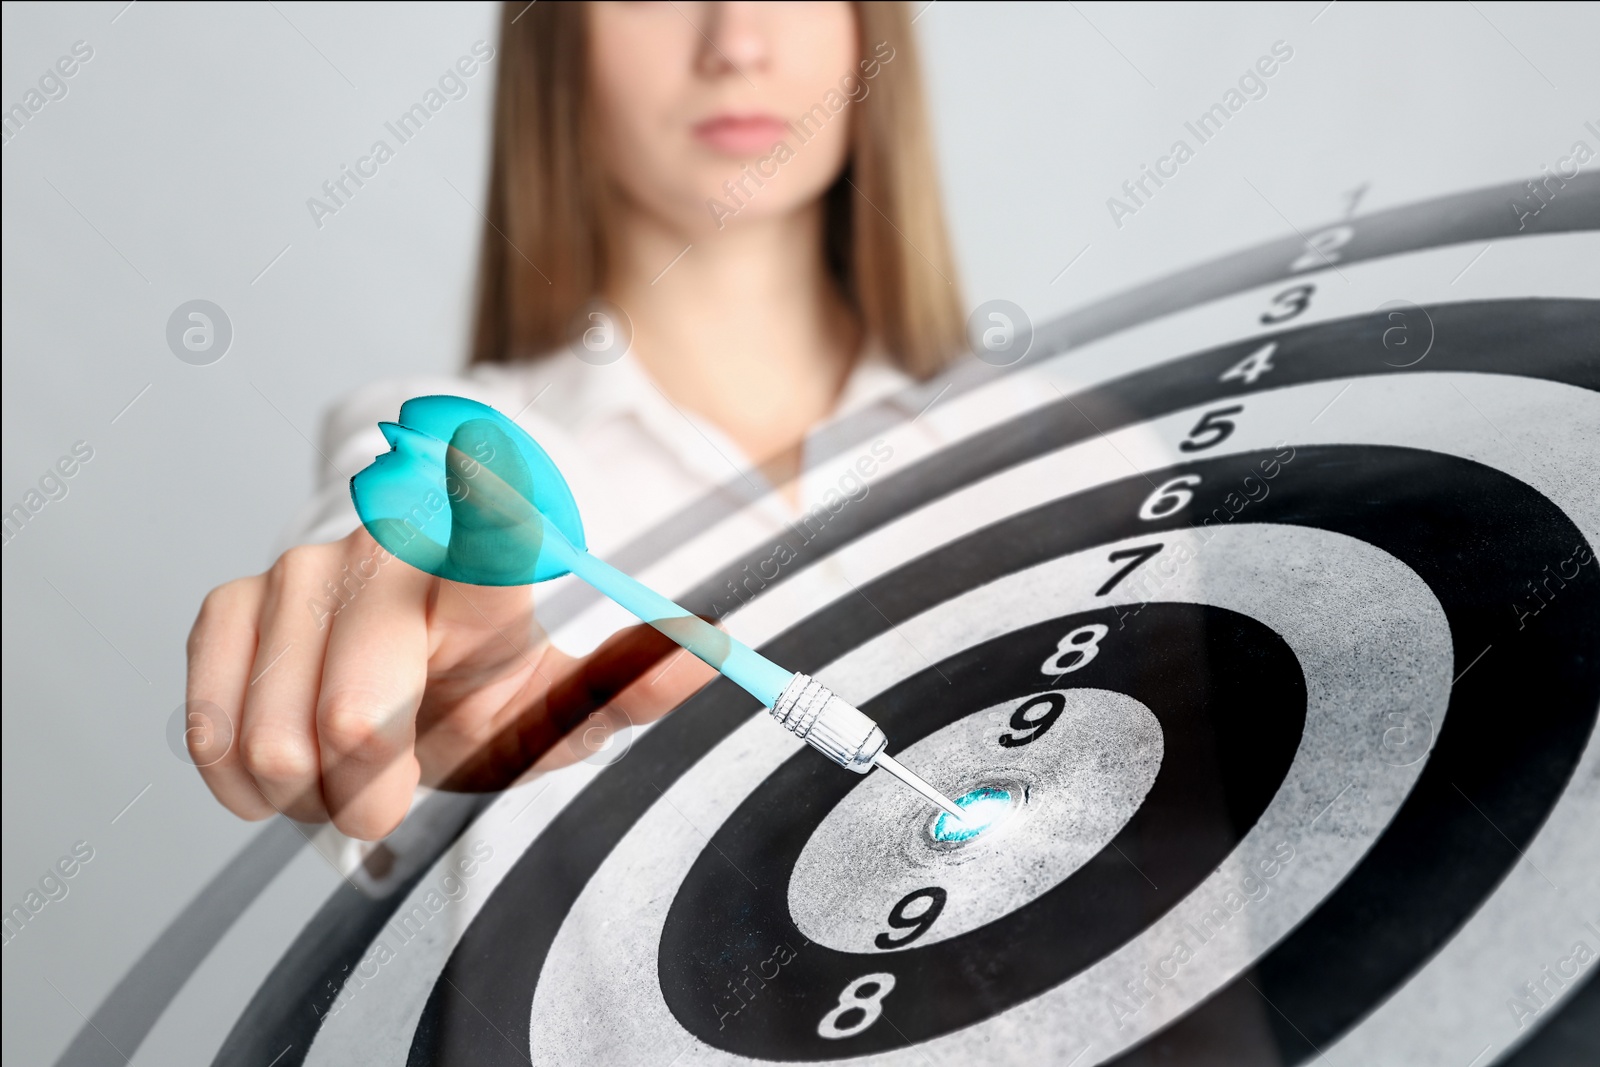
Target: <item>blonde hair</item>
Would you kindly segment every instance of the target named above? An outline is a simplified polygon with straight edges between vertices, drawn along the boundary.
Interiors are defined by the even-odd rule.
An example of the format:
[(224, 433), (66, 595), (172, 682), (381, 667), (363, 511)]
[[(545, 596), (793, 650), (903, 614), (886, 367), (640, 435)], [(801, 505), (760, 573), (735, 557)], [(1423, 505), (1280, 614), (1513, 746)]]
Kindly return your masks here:
[[(584, 305), (600, 291), (605, 279), (605, 184), (587, 119), (587, 16), (578, 3), (512, 3), (503, 4), (486, 221), (481, 251), (471, 362), (508, 362), (530, 358), (566, 343)], [(905, 5), (899, 2), (856, 2), (864, 60), (886, 42), (892, 59), (879, 65), (870, 93), (851, 105), (850, 156), (844, 173), (824, 195), (828, 267), (867, 331), (904, 370), (922, 379), (936, 372), (965, 348), (964, 318), (943, 214), (914, 34)]]

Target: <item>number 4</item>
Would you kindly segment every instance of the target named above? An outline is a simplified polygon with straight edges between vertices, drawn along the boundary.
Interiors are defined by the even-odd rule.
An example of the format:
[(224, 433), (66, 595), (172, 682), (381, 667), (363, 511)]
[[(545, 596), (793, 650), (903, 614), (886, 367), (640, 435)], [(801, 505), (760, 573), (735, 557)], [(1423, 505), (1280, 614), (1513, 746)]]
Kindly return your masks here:
[(1220, 376), (1219, 381), (1241, 380), (1247, 385), (1253, 385), (1261, 376), (1274, 369), (1271, 358), (1276, 348), (1276, 342), (1269, 342)]

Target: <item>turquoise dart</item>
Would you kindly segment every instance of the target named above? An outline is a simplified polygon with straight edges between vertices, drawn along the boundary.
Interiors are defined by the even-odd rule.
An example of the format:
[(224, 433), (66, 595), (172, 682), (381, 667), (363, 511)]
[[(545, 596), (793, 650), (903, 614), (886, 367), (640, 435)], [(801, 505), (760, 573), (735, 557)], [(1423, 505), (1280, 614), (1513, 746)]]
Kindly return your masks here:
[(544, 450), (511, 420), (487, 405), (454, 396), (425, 396), (406, 401), (396, 422), (379, 425), (392, 448), (351, 479), (351, 494), (363, 525), (386, 551), (419, 569), (448, 580), (487, 586), (526, 585), (572, 573), (698, 657), (755, 697), (779, 724), (836, 763), (860, 775), (877, 766), (960, 821), (963, 809), (886, 753), (889, 740), (873, 720), (809, 675), (787, 670), (587, 551), (579, 511), (564, 478)]

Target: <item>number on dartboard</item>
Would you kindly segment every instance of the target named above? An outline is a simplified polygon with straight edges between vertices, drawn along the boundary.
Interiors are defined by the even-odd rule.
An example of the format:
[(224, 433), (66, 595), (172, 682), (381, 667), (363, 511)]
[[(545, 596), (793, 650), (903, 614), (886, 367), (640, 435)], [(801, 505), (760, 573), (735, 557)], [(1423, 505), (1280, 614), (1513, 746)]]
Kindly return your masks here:
[[(1013, 713), (1008, 726), (1019, 734), (1002, 734), (998, 740), (1001, 747), (1021, 747), (1031, 743), (1045, 734), (1059, 717), (1066, 705), (1065, 697), (1058, 693), (1045, 693), (1029, 698)], [(1028, 712), (1035, 708), (1044, 708), (1044, 713), (1036, 718), (1028, 718)], [(1024, 737), (1021, 731), (1030, 731)]]
[(1095, 596), (1103, 596), (1112, 591), (1121, 580), (1133, 570), (1160, 552), (1164, 546), (1163, 542), (1150, 545), (1141, 546), (1115, 551), (1108, 556), (1108, 561), (1113, 563), (1130, 558), (1130, 563), (1116, 571), (1096, 592)]
[[(887, 918), (888, 925), (896, 929), (911, 931), (898, 938), (894, 938), (888, 933), (879, 933), (874, 940), (876, 947), (887, 950), (907, 945), (924, 934), (937, 919), (947, 900), (947, 890), (934, 886), (915, 890), (895, 904)], [(915, 915), (907, 915), (908, 910), (919, 901), (927, 901), (927, 906)]]
[(1190, 432), (1186, 440), (1180, 442), (1179, 447), (1182, 452), (1197, 452), (1214, 446), (1231, 436), (1236, 424), (1223, 416), (1240, 414), (1244, 409), (1242, 405), (1237, 405), (1207, 412)]
[(1193, 497), (1191, 489), (1186, 487), (1198, 485), (1202, 480), (1200, 475), (1190, 474), (1172, 478), (1157, 487), (1141, 506), (1139, 516), (1142, 520), (1153, 521), (1171, 516), (1186, 507)]
[(1271, 358), (1276, 348), (1276, 342), (1269, 342), (1226, 371), (1220, 376), (1219, 381), (1241, 380), (1247, 385), (1253, 385), (1257, 379), (1273, 369)]
[(1290, 264), (1289, 271), (1294, 272), (1332, 265), (1341, 258), (1337, 250), (1341, 248), (1351, 240), (1354, 235), (1353, 227), (1345, 225), (1338, 225), (1312, 235), (1305, 243), (1305, 251)]
[(882, 1015), (884, 998), (893, 990), (896, 980), (893, 974), (881, 972), (865, 975), (852, 981), (840, 995), (837, 1005), (826, 1014), (818, 1025), (818, 1035), (828, 1039), (841, 1039), (854, 1036), (866, 1030)]
[(1314, 285), (1306, 284), (1293, 287), (1273, 297), (1271, 301), (1279, 310), (1264, 312), (1260, 317), (1260, 323), (1264, 325), (1273, 325), (1289, 321), (1305, 311), (1315, 290)]
[[(1053, 676), (1076, 672), (1084, 667), (1098, 655), (1100, 642), (1110, 631), (1105, 624), (1086, 624), (1071, 631), (1060, 640), (1054, 653), (1041, 666), (1042, 673)], [(1063, 666), (1062, 659), (1067, 656), (1074, 656), (1073, 662)]]
[(1353, 217), (1356, 213), (1358, 205), (1365, 193), (1370, 187), (1371, 182), (1364, 182), (1362, 185), (1344, 194), (1348, 201), (1345, 213), (1347, 219)]

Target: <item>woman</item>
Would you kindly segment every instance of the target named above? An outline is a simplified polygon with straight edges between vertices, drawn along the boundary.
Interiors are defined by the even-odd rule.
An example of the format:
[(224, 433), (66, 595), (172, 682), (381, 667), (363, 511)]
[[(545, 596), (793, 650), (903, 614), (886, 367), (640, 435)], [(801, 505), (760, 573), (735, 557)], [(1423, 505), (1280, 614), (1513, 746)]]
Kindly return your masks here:
[[(359, 392), (331, 416), (323, 452), (348, 476), (387, 448), (374, 427), (412, 394), (447, 392), (475, 397), (517, 418), (568, 473), (596, 551), (621, 544), (668, 513), (728, 482), (763, 478), (774, 490), (751, 514), (779, 525), (816, 494), (803, 477), (803, 439), (820, 422), (932, 372), (963, 346), (959, 300), (940, 212), (909, 18), (900, 4), (619, 3), (510, 5), (502, 18), (490, 183), (471, 369), (463, 379), (387, 383)], [(670, 650), (651, 630), (630, 627), (583, 656), (552, 647), (537, 624), (530, 590), (455, 586), (384, 555), (356, 521), (343, 476), (329, 478), (292, 548), (266, 573), (226, 583), (207, 596), (189, 640), (189, 701), (217, 705), (228, 724), (189, 735), (207, 784), (227, 808), (250, 820), (280, 812), (371, 841), (398, 826), (419, 783), (476, 789), (506, 784), (590, 710), (616, 700), (637, 720), (667, 711), (710, 677), (695, 661), (655, 665)]]

